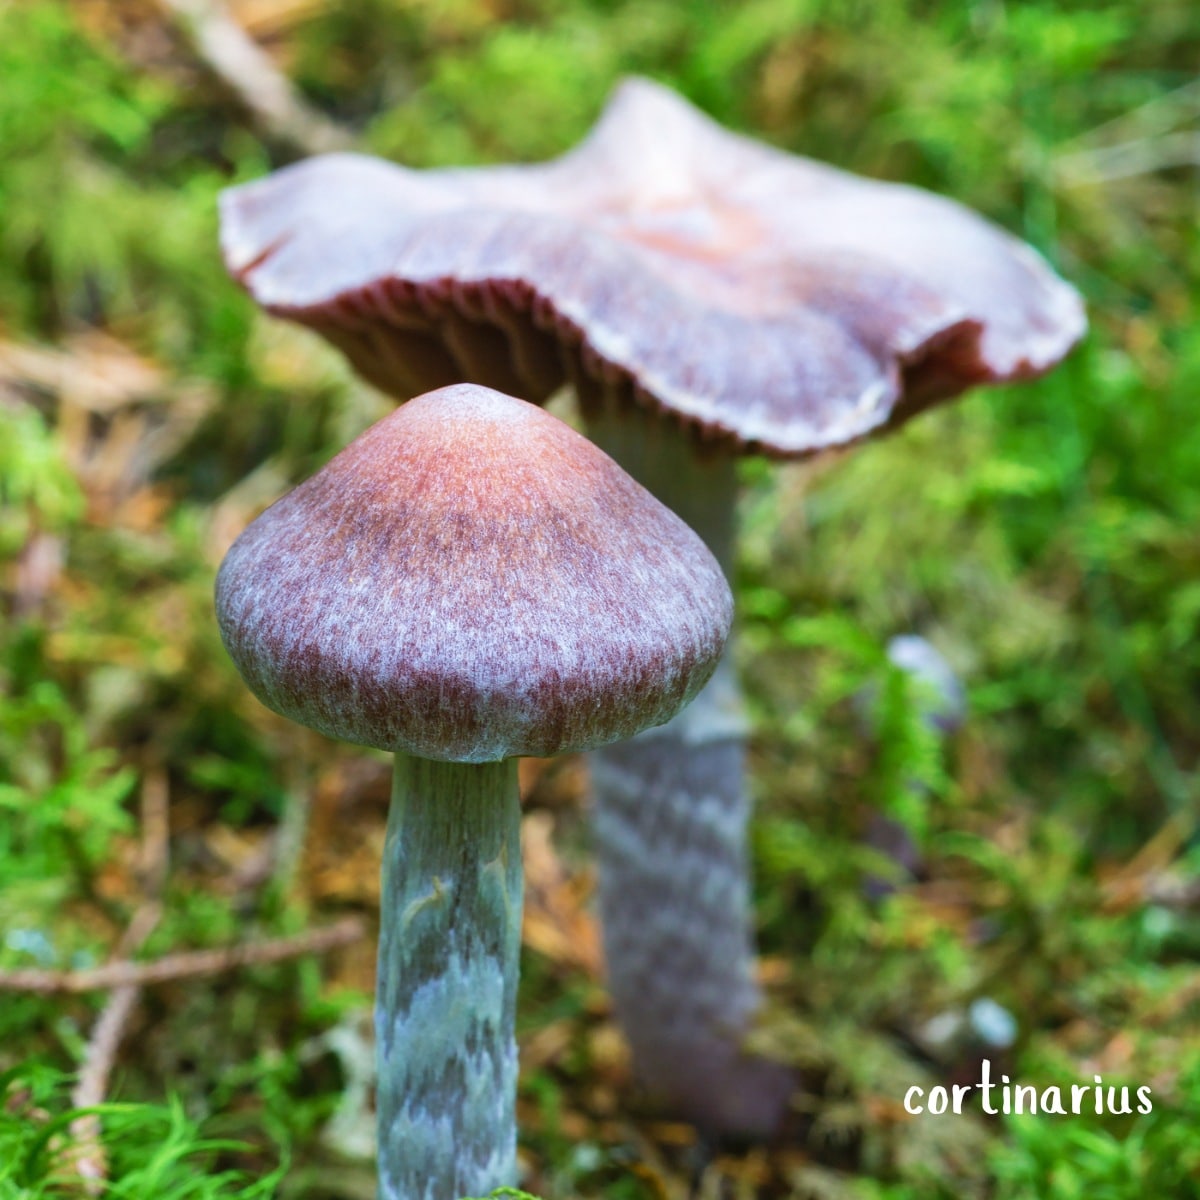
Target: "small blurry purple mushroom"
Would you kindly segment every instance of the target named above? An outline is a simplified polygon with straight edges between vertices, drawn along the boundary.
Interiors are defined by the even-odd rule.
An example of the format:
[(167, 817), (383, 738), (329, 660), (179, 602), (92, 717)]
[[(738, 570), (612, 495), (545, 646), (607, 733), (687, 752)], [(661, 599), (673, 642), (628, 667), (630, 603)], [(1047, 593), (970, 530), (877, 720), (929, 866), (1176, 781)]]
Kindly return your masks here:
[[(923, 636), (912, 634), (891, 637), (885, 649), (888, 663), (908, 677), (915, 690), (916, 712), (926, 727), (947, 738), (961, 727), (966, 717), (967, 703), (963, 685), (941, 652)], [(870, 817), (866, 832), (866, 843), (892, 860), (902, 873), (911, 877), (920, 865), (920, 850), (902, 822), (875, 810)], [(865, 880), (865, 891), (871, 900), (880, 900), (895, 890), (891, 881), (872, 875)], [(866, 688), (861, 698), (867, 721), (877, 696), (874, 689)], [(910, 791), (924, 791), (921, 782), (909, 781), (906, 785)]]
[[(631, 79), (618, 89), (594, 130), (577, 149), (547, 164), (417, 172), (352, 154), (315, 158), (224, 194), (221, 243), (231, 272), (267, 311), (311, 326), (341, 348), (364, 376), (398, 398), (463, 378), (504, 388), (540, 403), (567, 380), (577, 393), (590, 436), (700, 534), (728, 574), (735, 558), (736, 455), (755, 452), (796, 459), (877, 434), (974, 385), (1032, 378), (1054, 367), (1086, 330), (1080, 298), (1026, 245), (952, 201), (907, 186), (865, 180), (729, 133), (660, 85)], [(639, 1072), (652, 1091), (712, 1133), (768, 1134), (782, 1117), (792, 1081), (783, 1069), (743, 1055), (738, 1047), (756, 1009), (745, 838), (744, 736), (736, 678), (728, 663), (689, 710), (664, 730), (593, 757), (602, 916), (611, 985)]]
[(924, 637), (915, 634), (895, 635), (887, 644), (886, 653), (889, 663), (910, 677), (917, 689), (916, 701), (921, 719), (944, 736), (952, 734), (962, 726), (967, 714), (967, 701), (962, 683), (942, 653)]
[(454, 1200), (515, 1182), (515, 1010), (522, 890), (515, 756), (588, 749), (666, 721), (704, 685), (721, 657), (733, 603), (719, 567), (695, 533), (584, 438), (530, 404), (480, 387), (462, 385), (414, 399), (362, 435), (321, 471), (258, 517), (233, 545), (219, 572), (215, 599), (223, 641), (250, 688), (269, 708), (328, 735), (395, 752), (395, 780), (384, 855), (377, 1001), (380, 1200)]

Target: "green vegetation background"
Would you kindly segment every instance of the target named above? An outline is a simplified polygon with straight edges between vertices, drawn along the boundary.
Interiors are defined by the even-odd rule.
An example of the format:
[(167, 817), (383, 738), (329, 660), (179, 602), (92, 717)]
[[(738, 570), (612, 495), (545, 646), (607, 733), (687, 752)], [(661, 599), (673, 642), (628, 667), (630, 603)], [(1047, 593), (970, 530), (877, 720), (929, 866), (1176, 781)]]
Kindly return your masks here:
[[(727, 125), (870, 176), (905, 180), (955, 197), (1032, 242), (1087, 295), (1094, 332), (1066, 366), (1036, 385), (973, 394), (890, 439), (805, 468), (746, 470), (742, 667), (754, 702), (758, 913), (772, 1001), (761, 1038), (806, 1067), (807, 1106), (785, 1146), (716, 1157), (636, 1113), (597, 982), (572, 962), (529, 947), (522, 993), (522, 1043), (543, 1048), (522, 1079), (523, 1138), (533, 1186), (551, 1196), (708, 1196), (1094, 1198), (1200, 1196), (1200, 786), (1200, 237), (1200, 23), (1192, 0), (1039, 3), (894, 0), (245, 0), (232, 6), (306, 96), (367, 149), (418, 166), (550, 157), (582, 135), (618, 76), (640, 71), (669, 82)], [(219, 554), (246, 520), (387, 409), (314, 339), (266, 321), (225, 277), (215, 252), (217, 191), (295, 157), (215, 80), (165, 9), (131, 0), (0, 0), (0, 968), (87, 966), (110, 957), (148, 885), (137, 864), (148, 789), (170, 795), (171, 841), (162, 915), (139, 957), (294, 932), (371, 905), (360, 893), (294, 873), (276, 835), (309, 800), (352, 788), (363, 757), (287, 727), (252, 703), (220, 649), (208, 598)], [(354, 1137), (370, 1124), (358, 1065), (369, 995), (369, 948), (347, 959), (309, 958), (145, 991), (123, 1045), (104, 1122), (112, 1196), (372, 1196), (371, 1169)], [(0, 1198), (83, 1195), (61, 1158), (70, 1085), (104, 997), (0, 993)], [(1152, 1085), (1151, 1116), (911, 1121), (897, 1109), (906, 1085), (973, 1080), (985, 1044), (931, 1033), (984, 997), (1016, 1019), (1016, 1045), (989, 1053), (1020, 1082)], [(964, 731), (942, 746), (916, 720), (913, 695), (882, 659), (887, 637), (912, 630), (934, 639), (966, 680), (971, 713)], [(872, 804), (898, 817), (923, 848), (924, 875), (872, 905), (862, 878), (885, 868), (859, 836)], [(551, 817), (565, 870), (587, 873), (578, 799), (560, 778), (530, 804)], [(881, 733), (865, 735), (854, 696), (874, 686)]]

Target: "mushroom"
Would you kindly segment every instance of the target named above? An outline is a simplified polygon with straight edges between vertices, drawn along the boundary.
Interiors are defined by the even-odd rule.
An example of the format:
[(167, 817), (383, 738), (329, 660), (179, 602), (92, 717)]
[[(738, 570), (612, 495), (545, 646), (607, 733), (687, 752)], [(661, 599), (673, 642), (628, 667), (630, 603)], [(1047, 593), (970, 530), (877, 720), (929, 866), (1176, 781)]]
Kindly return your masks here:
[[(465, 379), (502, 386), (540, 403), (567, 379), (575, 387), (590, 436), (698, 531), (728, 573), (734, 562), (736, 455), (751, 452), (796, 459), (877, 434), (973, 385), (1030, 379), (1054, 367), (1086, 330), (1081, 300), (1031, 248), (952, 201), (909, 186), (865, 180), (727, 132), (662, 86), (637, 79), (622, 83), (592, 133), (571, 153), (539, 165), (415, 171), (352, 154), (313, 158), (223, 195), (222, 247), (231, 272), (270, 313), (307, 324), (340, 346), (363, 376), (401, 399), (427, 386)], [(745, 842), (744, 736), (735, 674), (728, 664), (684, 716), (633, 746), (614, 747), (592, 758), (605, 947), (617, 1009), (643, 1080), (677, 1109), (713, 1132), (767, 1133), (779, 1123), (791, 1083), (786, 1071), (743, 1055), (738, 1047), (756, 1009)]]
[(257, 518), (233, 544), (217, 575), (216, 606), (223, 641), (249, 687), (269, 708), (330, 736), (395, 752), (394, 790), (385, 843), (377, 999), (379, 1194), (385, 1200), (453, 1200), (514, 1182), (516, 1050), (513, 1031), (522, 895), (516, 757), (588, 749), (666, 721), (702, 687), (720, 659), (733, 603), (721, 570), (695, 534), (592, 444), (552, 416), (526, 402), (468, 384), (418, 397), (372, 427), (320, 471)]
[[(963, 685), (942, 653), (927, 639), (916, 633), (893, 636), (886, 645), (885, 657), (888, 664), (907, 678), (912, 688), (916, 714), (923, 725), (940, 739), (949, 737), (963, 725), (967, 714), (967, 699)], [(914, 877), (921, 863), (920, 850), (905, 825), (896, 818), (876, 810), (869, 815), (865, 843), (892, 861), (901, 877)], [(880, 699), (878, 686), (867, 686), (856, 698), (862, 713), (865, 730), (879, 733), (878, 719), (874, 711)], [(871, 873), (864, 882), (864, 891), (870, 900), (879, 901), (896, 889), (892, 881)], [(927, 790), (920, 780), (911, 779), (904, 782), (906, 792), (915, 797), (922, 797)]]
[(960, 729), (967, 716), (967, 700), (964, 686), (943, 654), (928, 639), (916, 634), (904, 634), (892, 637), (886, 645), (886, 658), (891, 665), (909, 677), (916, 688), (917, 711), (923, 723), (943, 735), (950, 735)]

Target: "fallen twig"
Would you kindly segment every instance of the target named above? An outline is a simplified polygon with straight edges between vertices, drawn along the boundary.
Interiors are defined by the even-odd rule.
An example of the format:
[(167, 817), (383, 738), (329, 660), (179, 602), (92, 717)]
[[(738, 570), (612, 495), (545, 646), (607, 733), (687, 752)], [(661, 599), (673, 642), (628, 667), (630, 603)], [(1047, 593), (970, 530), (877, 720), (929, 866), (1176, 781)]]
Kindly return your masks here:
[[(144, 944), (161, 919), (160, 899), (169, 868), (169, 790), (166, 770), (159, 766), (144, 773), (140, 797), (142, 837), (140, 871), (147, 899), (134, 915), (116, 950), (117, 959), (126, 959)], [(93, 1109), (104, 1101), (123, 1034), (141, 993), (137, 984), (127, 984), (112, 991), (92, 1031), (72, 1096), (72, 1104), (79, 1109)], [(102, 1140), (102, 1125), (98, 1114), (92, 1111), (71, 1122), (72, 1143), (75, 1149), (75, 1168), (88, 1195), (101, 1196), (108, 1174), (108, 1163)]]
[(1072, 153), (1059, 158), (1054, 165), (1059, 176), (1067, 185), (1107, 183), (1120, 179), (1143, 175), (1173, 167), (1200, 165), (1200, 131), (1177, 131)]
[(1200, 78), (1160, 95), (1093, 129), (1063, 145), (1055, 158), (1054, 169), (1056, 175), (1065, 185), (1102, 184), (1155, 172), (1167, 168), (1200, 164), (1200, 131), (1181, 127), (1193, 123), (1200, 114)]
[(357, 941), (366, 931), (361, 918), (349, 917), (323, 928), (290, 937), (246, 943), (210, 950), (172, 954), (153, 962), (116, 962), (93, 968), (71, 971), (29, 969), (0, 972), (0, 991), (19, 991), (40, 994), (73, 994), (130, 986), (140, 987), (229, 971), (243, 966), (269, 964), (312, 953), (319, 953)]
[[(140, 991), (136, 985), (116, 989), (110, 996), (91, 1034), (84, 1063), (72, 1094), (72, 1104), (77, 1108), (93, 1108), (103, 1102), (111, 1072), (125, 1027), (137, 1003)], [(90, 1112), (71, 1122), (71, 1138), (74, 1149), (74, 1167), (88, 1195), (101, 1195), (108, 1175), (107, 1157), (101, 1139), (101, 1123), (98, 1113)]]
[(176, 18), (199, 56), (212, 72), (233, 92), (263, 131), (309, 155), (347, 148), (352, 140), (348, 133), (307, 104), (259, 45), (247, 34), (218, 0), (160, 0), (161, 5)]

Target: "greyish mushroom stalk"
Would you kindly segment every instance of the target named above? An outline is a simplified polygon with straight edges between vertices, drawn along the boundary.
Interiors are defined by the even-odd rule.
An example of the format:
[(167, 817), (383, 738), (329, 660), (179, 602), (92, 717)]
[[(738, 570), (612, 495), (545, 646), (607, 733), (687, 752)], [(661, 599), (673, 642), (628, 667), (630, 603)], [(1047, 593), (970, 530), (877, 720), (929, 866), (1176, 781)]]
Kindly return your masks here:
[[(268, 312), (308, 325), (339, 346), (364, 376), (401, 400), (426, 388), (465, 379), (497, 386), (541, 403), (566, 381), (577, 391), (589, 434), (698, 531), (728, 571), (734, 558), (735, 457), (745, 452), (797, 459), (878, 434), (973, 386), (1031, 379), (1051, 369), (1086, 331), (1081, 299), (1031, 248), (955, 202), (912, 187), (863, 179), (728, 132), (660, 85), (634, 79), (620, 85), (589, 137), (562, 158), (543, 164), (419, 172), (352, 154), (315, 158), (224, 194), (221, 241), (229, 270)], [(714, 1132), (769, 1133), (785, 1111), (787, 1081), (777, 1069), (769, 1087), (743, 1077), (739, 1044), (756, 1007), (745, 847), (746, 799), (736, 680), (726, 667), (683, 719), (665, 732), (593, 759), (606, 953), (619, 1013), (643, 1080), (673, 1107)], [(671, 998), (695, 998), (682, 1014)], [(703, 1071), (703, 1100), (692, 1084)]]
[(720, 568), (695, 533), (588, 441), (530, 403), (465, 384), (415, 399), (367, 431), (317, 474), (258, 517), (233, 545), (219, 572), (215, 599), (223, 641), (251, 690), (271, 709), (331, 736), (395, 752), (395, 779), (385, 847), (377, 998), (379, 1187), (380, 1200), (454, 1200), (515, 1182), (517, 1056), (513, 1031), (523, 888), (515, 756), (589, 749), (667, 721), (706, 683), (721, 657), (733, 602)]

